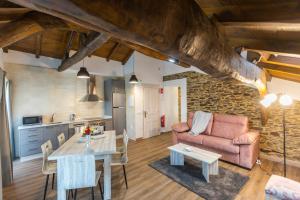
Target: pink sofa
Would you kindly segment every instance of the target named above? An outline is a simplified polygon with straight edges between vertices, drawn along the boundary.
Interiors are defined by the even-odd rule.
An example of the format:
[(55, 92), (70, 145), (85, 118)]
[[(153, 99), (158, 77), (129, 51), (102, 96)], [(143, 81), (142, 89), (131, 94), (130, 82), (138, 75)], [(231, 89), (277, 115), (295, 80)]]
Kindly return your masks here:
[(215, 113), (209, 123), (207, 128), (204, 133), (194, 136), (188, 133), (192, 125), (192, 121), (194, 113), (189, 113), (188, 123), (182, 123), (176, 124), (172, 126), (173, 138), (173, 144), (183, 143), (218, 153), (222, 155), (221, 160), (227, 161), (241, 166), (246, 168), (251, 169), (256, 162), (259, 154), (259, 139), (260, 137), (258, 131), (248, 131), (248, 118), (243, 116), (228, 115)]

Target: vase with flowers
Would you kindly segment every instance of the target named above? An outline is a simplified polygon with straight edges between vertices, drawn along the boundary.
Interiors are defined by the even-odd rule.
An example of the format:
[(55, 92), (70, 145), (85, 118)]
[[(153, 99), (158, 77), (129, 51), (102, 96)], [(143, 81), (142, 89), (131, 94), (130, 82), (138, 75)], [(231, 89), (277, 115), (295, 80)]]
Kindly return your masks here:
[(83, 133), (86, 138), (86, 142), (87, 148), (90, 144), (91, 136), (91, 130), (89, 126), (87, 126), (84, 131), (84, 133)]

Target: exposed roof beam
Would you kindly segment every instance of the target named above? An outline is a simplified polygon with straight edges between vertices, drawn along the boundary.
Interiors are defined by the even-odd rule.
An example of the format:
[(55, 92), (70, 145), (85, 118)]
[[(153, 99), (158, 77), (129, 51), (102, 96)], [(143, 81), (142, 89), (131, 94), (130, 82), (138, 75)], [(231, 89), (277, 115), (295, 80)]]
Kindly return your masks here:
[(225, 39), (219, 33), (217, 29), (210, 21), (194, 1), (178, 0), (175, 5), (172, 0), (156, 1), (157, 2), (144, 1), (93, 1), (93, 5), (87, 5), (85, 1), (79, 0), (75, 3), (69, 0), (50, 0), (46, 1), (40, 0), (9, 0), (12, 2), (59, 17), (92, 30), (100, 32), (104, 30), (111, 33), (114, 37), (137, 43), (160, 52), (161, 53), (176, 58), (196, 67), (209, 74), (216, 76), (221, 74), (230, 75), (240, 80), (244, 78), (254, 80), (257, 78), (264, 77), (264, 73), (256, 66), (237, 55), (226, 43)]
[(109, 52), (108, 56), (106, 57), (106, 61), (109, 62), (112, 56), (117, 49), (120, 45), (120, 44), (118, 41)]
[(300, 4), (298, 0), (287, 0), (289, 1), (276, 0), (244, 1), (245, 0), (231, 1), (223, 1), (215, 0), (217, 1), (200, 0), (196, 0), (203, 10), (208, 16), (216, 15), (219, 21), (225, 22), (234, 21), (275, 21), (300, 20)]
[(296, 54), (300, 54), (300, 41), (298, 42), (294, 42), (278, 40), (277, 41), (271, 40), (263, 40), (244, 38), (228, 38), (228, 40), (231, 46), (236, 47), (242, 46), (246, 48), (247, 49), (261, 50), (270, 52), (275, 53), (279, 53)]
[(39, 58), (40, 56), (41, 51), (42, 47), (42, 41), (43, 37), (42, 33), (38, 33), (36, 36), (36, 53), (35, 54), (36, 58)]
[(272, 76), (273, 77), (279, 78), (282, 79), (291, 81), (298, 82), (300, 83), (300, 75), (288, 73), (280, 71), (274, 70), (268, 70), (268, 71)]
[(63, 71), (71, 67), (75, 64), (77, 63), (90, 54), (91, 54), (97, 49), (103, 45), (103, 44), (109, 40), (110, 36), (107, 34), (103, 33), (101, 34), (96, 32), (92, 32), (87, 38), (86, 43), (72, 56), (63, 61), (61, 65), (58, 67), (58, 71)]
[(4, 25), (0, 30), (0, 48), (3, 47), (7, 46), (25, 38), (29, 36), (43, 31), (49, 29), (62, 29), (71, 30), (82, 29), (77, 26), (76, 26), (69, 23), (65, 23), (64, 21), (60, 19), (46, 14), (35, 12), (30, 12), (20, 19), (16, 20)]
[(287, 66), (300, 68), (300, 57), (284, 56), (279, 55), (275, 56), (276, 55), (271, 55), (267, 61), (271, 63), (281, 63), (283, 65)]
[(224, 22), (220, 23), (220, 28), (226, 28), (245, 29), (251, 30), (270, 31), (300, 31), (300, 22), (296, 23), (292, 21), (290, 22)]
[(279, 71), (295, 74), (296, 74), (300, 75), (300, 68), (298, 68), (290, 67), (279, 64), (274, 64), (262, 62), (259, 62), (258, 65), (259, 66), (263, 68)]
[(72, 47), (72, 44), (74, 39), (76, 35), (76, 31), (69, 31), (68, 34), (67, 38), (67, 42), (64, 52), (63, 60), (67, 59), (68, 57), (69, 59), (69, 53)]
[(127, 55), (122, 62), (122, 65), (125, 65), (131, 56), (134, 52), (134, 51), (132, 48), (128, 53)]

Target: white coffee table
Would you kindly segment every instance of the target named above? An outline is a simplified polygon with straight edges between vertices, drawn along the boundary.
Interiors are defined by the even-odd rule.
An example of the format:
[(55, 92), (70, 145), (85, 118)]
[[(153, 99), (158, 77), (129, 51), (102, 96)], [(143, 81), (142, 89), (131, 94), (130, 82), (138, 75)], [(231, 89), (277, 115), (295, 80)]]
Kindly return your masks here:
[(168, 148), (170, 151), (170, 164), (173, 165), (184, 165), (184, 156), (186, 156), (202, 162), (202, 173), (205, 178), (208, 183), (209, 181), (209, 175), (219, 175), (218, 159), (222, 157), (222, 155), (212, 152), (195, 147), (188, 145), (180, 143), (177, 144), (169, 147)]

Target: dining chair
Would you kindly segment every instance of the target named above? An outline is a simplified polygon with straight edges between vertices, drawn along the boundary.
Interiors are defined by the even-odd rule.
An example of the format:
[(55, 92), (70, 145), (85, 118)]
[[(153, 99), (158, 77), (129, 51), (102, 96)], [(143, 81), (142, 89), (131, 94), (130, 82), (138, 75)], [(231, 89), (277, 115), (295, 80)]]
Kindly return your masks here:
[(103, 199), (103, 193), (101, 184), (100, 179), (101, 175), (101, 171), (96, 171), (95, 160), (95, 156), (93, 155), (85, 154), (83, 155), (72, 155), (61, 158), (60, 163), (64, 166), (62, 170), (62, 173), (64, 177), (64, 181), (62, 187), (67, 190), (73, 190), (75, 189), (74, 199), (76, 200), (77, 194), (77, 189), (84, 188), (91, 188), (91, 192), (92, 198), (94, 200), (94, 188), (98, 183), (99, 185), (100, 191), (102, 199)]
[(127, 148), (128, 144), (128, 140), (129, 140), (126, 130), (124, 130), (123, 133), (123, 145), (121, 147), (117, 148), (117, 152), (114, 155), (112, 159), (111, 166), (122, 166), (123, 170), (124, 177), (126, 185), (126, 189), (128, 189), (128, 185), (127, 180), (126, 170), (125, 166), (128, 162)]
[(46, 174), (46, 182), (44, 190), (44, 194), (43, 199), (45, 200), (46, 198), (48, 183), (50, 174), (51, 175), (53, 175), (52, 182), (52, 189), (54, 188), (54, 184), (55, 176), (57, 169), (56, 162), (52, 161), (48, 161), (48, 157), (53, 151), (52, 143), (49, 139), (48, 141), (41, 145), (41, 146), (43, 157), (42, 172), (45, 176)]
[(63, 145), (65, 142), (65, 137), (64, 133), (61, 133), (61, 134), (57, 136), (58, 141), (59, 143), (59, 147)]

